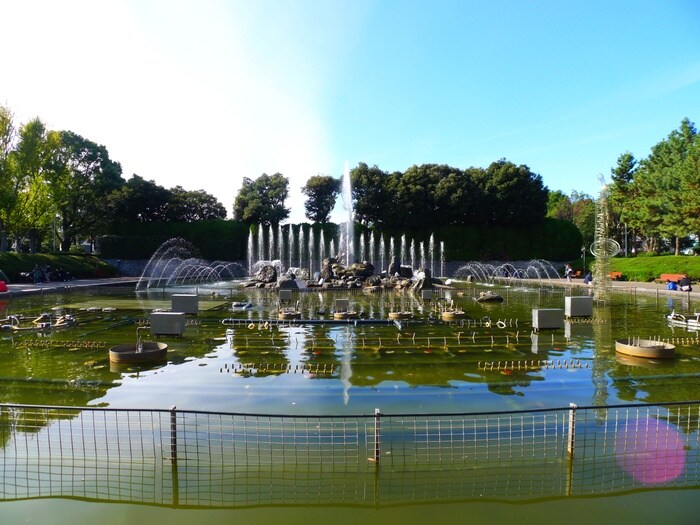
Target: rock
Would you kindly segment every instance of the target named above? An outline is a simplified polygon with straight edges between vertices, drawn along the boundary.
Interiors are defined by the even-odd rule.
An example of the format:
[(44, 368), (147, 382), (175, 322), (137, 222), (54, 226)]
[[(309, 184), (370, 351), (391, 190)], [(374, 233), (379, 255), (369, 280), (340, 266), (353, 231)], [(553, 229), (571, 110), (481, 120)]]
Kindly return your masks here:
[(275, 267), (271, 265), (263, 265), (258, 271), (252, 278), (252, 280), (262, 283), (273, 283), (277, 281), (277, 271)]

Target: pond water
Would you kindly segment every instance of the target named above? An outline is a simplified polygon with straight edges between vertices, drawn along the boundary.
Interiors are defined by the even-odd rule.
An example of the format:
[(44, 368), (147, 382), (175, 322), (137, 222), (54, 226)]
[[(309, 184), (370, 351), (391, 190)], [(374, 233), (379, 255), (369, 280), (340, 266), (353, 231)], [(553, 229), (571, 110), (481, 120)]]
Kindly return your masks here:
[[(17, 316), (20, 329), (5, 329), (0, 335), (0, 403), (125, 408), (153, 408), (289, 415), (372, 414), (378, 407), (384, 414), (508, 411), (512, 410), (639, 403), (678, 402), (700, 399), (700, 354), (697, 333), (669, 325), (664, 316), (672, 311), (690, 313), (699, 308), (684, 296), (614, 294), (609, 304), (595, 304), (592, 317), (567, 319), (564, 329), (534, 331), (532, 324), (532, 309), (564, 308), (566, 289), (548, 286), (489, 287), (505, 299), (499, 303), (480, 303), (473, 300), (484, 288), (464, 283), (457, 289), (442, 291), (429, 300), (410, 292), (305, 291), (294, 294), (291, 305), (300, 311), (302, 320), (276, 322), (280, 301), (278, 292), (241, 288), (237, 282), (205, 288), (139, 292), (123, 287), (100, 287), (88, 293), (47, 294), (21, 297), (0, 305), (0, 317)], [(682, 509), (692, 509), (700, 493), (697, 485), (676, 490), (660, 487), (605, 497), (483, 501), (479, 497), (427, 499), (410, 493), (391, 506), (314, 504), (311, 496), (284, 504), (231, 509), (192, 509), (123, 505), (60, 498), (0, 503), (2, 522), (45, 519), (48, 512), (57, 518), (52, 523), (97, 521), (111, 524), (146, 518), (156, 523), (186, 523), (198, 518), (213, 522), (268, 523), (272, 521), (315, 523), (322, 520), (418, 523), (430, 519), (453, 521), (457, 515), (481, 523), (533, 520), (550, 524), (566, 515), (570, 524), (608, 518), (613, 509), (624, 509), (620, 523), (650, 523), (652, 516), (668, 523), (696, 523)], [(170, 309), (173, 294), (198, 293), (198, 314), (189, 315), (182, 337), (161, 336), (157, 340), (168, 344), (167, 362), (153, 365), (119, 365), (109, 362), (109, 347), (136, 342), (138, 327), (147, 325), (152, 311)], [(615, 340), (628, 337), (669, 340), (677, 346), (676, 358), (661, 361), (626, 358), (615, 352)], [(75, 326), (41, 332), (33, 321), (43, 313), (74, 316)], [(337, 300), (347, 300), (358, 321), (332, 322)], [(452, 322), (441, 321), (441, 311), (447, 308), (463, 309), (465, 318)], [(394, 322), (388, 320), (389, 312), (410, 312), (412, 318)], [(575, 287), (571, 293), (585, 296), (589, 290)], [(155, 340), (146, 329), (141, 332), (147, 340)], [(248, 302), (250, 307), (233, 307)]]

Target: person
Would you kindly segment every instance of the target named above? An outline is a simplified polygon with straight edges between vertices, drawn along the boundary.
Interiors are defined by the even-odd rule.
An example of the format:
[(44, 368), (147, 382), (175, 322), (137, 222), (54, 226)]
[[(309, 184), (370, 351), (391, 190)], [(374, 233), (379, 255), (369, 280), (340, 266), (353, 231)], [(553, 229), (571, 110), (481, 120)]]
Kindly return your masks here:
[(672, 281), (667, 279), (666, 282), (666, 286), (667, 290), (676, 290), (678, 289), (677, 284), (675, 281)]
[(585, 276), (583, 283), (587, 285), (592, 283), (592, 275), (590, 269)]
[(679, 282), (680, 290), (688, 292), (692, 291), (692, 288), (690, 279), (686, 276), (686, 277), (681, 278)]
[(567, 263), (565, 267), (565, 274), (566, 276), (568, 281), (571, 282), (572, 280), (573, 270), (570, 264)]

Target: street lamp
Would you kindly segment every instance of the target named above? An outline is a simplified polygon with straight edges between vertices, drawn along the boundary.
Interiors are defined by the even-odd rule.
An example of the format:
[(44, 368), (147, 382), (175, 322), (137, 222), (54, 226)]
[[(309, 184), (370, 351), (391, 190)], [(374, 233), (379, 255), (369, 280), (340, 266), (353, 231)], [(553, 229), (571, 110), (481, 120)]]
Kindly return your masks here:
[(53, 251), (55, 254), (56, 250), (57, 230), (57, 220), (61, 217), (57, 214), (54, 215), (53, 224)]

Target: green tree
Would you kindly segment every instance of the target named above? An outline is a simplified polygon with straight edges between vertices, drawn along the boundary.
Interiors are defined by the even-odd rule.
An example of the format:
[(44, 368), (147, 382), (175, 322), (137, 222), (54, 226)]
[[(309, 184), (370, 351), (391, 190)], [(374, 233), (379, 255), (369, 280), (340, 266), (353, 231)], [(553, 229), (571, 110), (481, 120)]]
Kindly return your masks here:
[(636, 173), (633, 186), (633, 208), (631, 214), (642, 232), (646, 234), (651, 249), (658, 249), (658, 239), (673, 238), (676, 256), (680, 254), (681, 239), (690, 233), (684, 217), (684, 204), (685, 196), (682, 186), (681, 168), (685, 163), (689, 152), (697, 139), (697, 133), (693, 124), (686, 118), (681, 123), (679, 129), (672, 131), (667, 138), (652, 147), (651, 154), (640, 162), (640, 167)]
[(570, 198), (560, 190), (550, 191), (548, 195), (547, 210), (547, 217), (564, 220), (573, 221), (573, 216), (572, 203)]
[(134, 173), (131, 178), (123, 185), (108, 196), (108, 206), (110, 210), (110, 216), (114, 222), (159, 222), (167, 220), (169, 203), (171, 199), (171, 192), (151, 180), (147, 180)]
[(477, 184), (481, 187), (485, 197), (483, 216), (484, 220), (487, 224), (498, 224), (506, 226), (527, 226), (541, 223), (547, 213), (548, 189), (544, 186), (540, 175), (534, 173), (525, 165), (517, 165), (504, 159), (500, 160), (489, 165), (487, 169), (481, 172)]
[(479, 172), (479, 168), (470, 168), (466, 171), (450, 168), (443, 171), (434, 189), (437, 212), (436, 221), (437, 225), (450, 224), (474, 224), (481, 219), (482, 211), (483, 193), (476, 183), (474, 174)]
[(677, 173), (677, 177), (680, 181), (680, 187), (683, 197), (681, 205), (681, 213), (683, 217), (683, 221), (688, 232), (693, 232), (697, 240), (700, 239), (700, 135), (696, 135), (692, 141), (687, 151), (687, 155), (676, 167)]
[(325, 223), (329, 221), (330, 215), (336, 203), (337, 198), (341, 190), (342, 179), (336, 179), (327, 175), (317, 175), (309, 178), (301, 191), (306, 195), (305, 208), (305, 214), (308, 219), (314, 222)]
[(379, 226), (386, 224), (394, 211), (390, 176), (385, 172), (379, 169), (376, 165), (370, 168), (367, 164), (361, 162), (351, 170), (352, 196), (354, 207), (354, 220), (363, 224)]
[(571, 220), (577, 227), (581, 233), (584, 246), (587, 246), (594, 241), (595, 229), (596, 212), (595, 208), (596, 204), (594, 199), (589, 195), (581, 192), (573, 191), (571, 197), (571, 206), (572, 216)]
[(193, 191), (184, 190), (181, 186), (176, 186), (170, 190), (170, 197), (167, 209), (167, 219), (173, 221), (191, 222), (216, 219), (225, 219), (227, 214), (225, 207), (212, 195), (207, 193), (203, 190)]
[(635, 233), (639, 223), (636, 217), (635, 208), (633, 204), (634, 184), (635, 175), (638, 168), (638, 162), (630, 152), (626, 152), (619, 156), (616, 166), (610, 169), (612, 182), (609, 187), (610, 218), (611, 222), (610, 229), (612, 235), (622, 244), (624, 243), (628, 228), (631, 229), (632, 238), (636, 237)]
[(16, 181), (13, 156), (12, 151), (14, 150), (16, 138), (16, 130), (14, 124), (14, 117), (10, 110), (4, 106), (0, 106), (0, 251), (7, 251), (7, 226), (11, 211), (15, 205), (16, 198), (18, 190), (15, 186)]
[(53, 159), (54, 168), (49, 179), (49, 187), (60, 217), (62, 234), (61, 243), (62, 250), (67, 251), (79, 238), (92, 239), (107, 228), (111, 218), (105, 211), (109, 195), (124, 185), (120, 163), (110, 160), (107, 149), (70, 131), (60, 131), (60, 145)]
[(30, 240), (30, 249), (33, 254), (37, 251), (42, 234), (53, 220), (53, 208), (48, 191), (46, 191), (46, 177), (50, 175), (48, 171), (50, 157), (57, 146), (58, 138), (54, 132), (49, 132), (43, 122), (36, 117), (21, 127), (17, 144), (12, 154), (14, 158), (14, 180), (12, 185), (15, 195), (9, 211), (8, 228), (16, 237), (17, 251), (20, 251), (20, 239), (27, 236)]
[(264, 174), (254, 180), (244, 177), (242, 185), (234, 201), (234, 219), (251, 223), (268, 224), (276, 224), (288, 217), (290, 210), (284, 206), (288, 193), (289, 180), (280, 173), (270, 175)]

